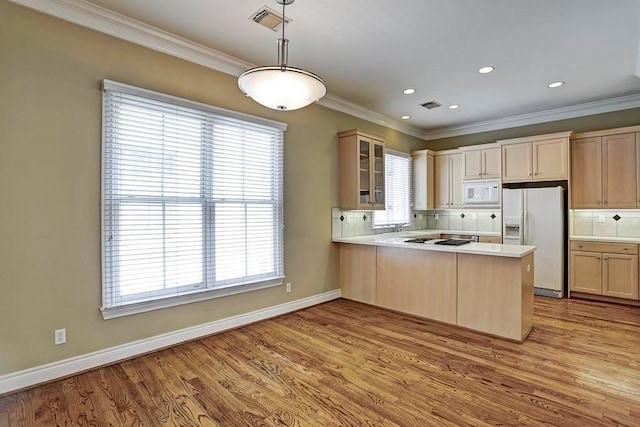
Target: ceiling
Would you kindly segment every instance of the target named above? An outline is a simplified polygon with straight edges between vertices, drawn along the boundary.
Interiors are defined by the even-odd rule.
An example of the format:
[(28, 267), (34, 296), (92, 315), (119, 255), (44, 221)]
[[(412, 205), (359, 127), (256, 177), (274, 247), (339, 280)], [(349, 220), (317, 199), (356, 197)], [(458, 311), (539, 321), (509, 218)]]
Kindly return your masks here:
[[(329, 93), (359, 107), (399, 122), (402, 115), (411, 115), (410, 119), (402, 123), (424, 133), (626, 96), (640, 94), (640, 6), (640, 0), (384, 0), (298, 0), (286, 8), (286, 15), (293, 21), (285, 27), (289, 41), (289, 64), (318, 74), (326, 81)], [(281, 35), (253, 22), (249, 17), (264, 5), (281, 12), (276, 0), (90, 0), (94, 4), (227, 54), (253, 65), (268, 65), (277, 63), (276, 39)], [(434, 100), (443, 105), (439, 109), (427, 110), (418, 104)], [(487, 65), (496, 67), (491, 74), (481, 74), (476, 70)], [(546, 85), (555, 81), (565, 81), (565, 85), (553, 90)], [(402, 90), (408, 87), (417, 89), (414, 95), (403, 95)], [(458, 103), (461, 108), (453, 110), (446, 107)]]

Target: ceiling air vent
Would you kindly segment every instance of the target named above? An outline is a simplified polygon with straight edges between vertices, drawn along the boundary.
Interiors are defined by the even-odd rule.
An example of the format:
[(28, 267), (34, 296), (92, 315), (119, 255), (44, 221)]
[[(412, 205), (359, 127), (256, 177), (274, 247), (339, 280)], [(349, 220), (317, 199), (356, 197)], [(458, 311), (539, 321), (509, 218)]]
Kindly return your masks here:
[(419, 105), (428, 109), (434, 109), (439, 107), (443, 104), (441, 104), (435, 101), (430, 101)]
[[(266, 6), (262, 6), (258, 11), (251, 15), (249, 19), (270, 29), (275, 32), (279, 31), (281, 28), (282, 19), (282, 15)], [(290, 18), (286, 17), (285, 21), (286, 25), (292, 21)]]

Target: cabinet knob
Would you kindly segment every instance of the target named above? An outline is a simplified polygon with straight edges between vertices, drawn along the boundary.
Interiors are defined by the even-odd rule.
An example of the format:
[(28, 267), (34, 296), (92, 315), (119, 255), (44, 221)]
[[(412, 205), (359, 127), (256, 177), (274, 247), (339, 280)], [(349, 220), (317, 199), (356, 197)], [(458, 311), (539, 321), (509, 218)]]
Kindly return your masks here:
[(600, 260), (602, 258), (598, 256), (597, 259), (598, 260)]
[(629, 248), (624, 248), (624, 251), (627, 251), (628, 249)]
[(582, 245), (578, 245), (579, 248), (582, 248), (584, 246)]

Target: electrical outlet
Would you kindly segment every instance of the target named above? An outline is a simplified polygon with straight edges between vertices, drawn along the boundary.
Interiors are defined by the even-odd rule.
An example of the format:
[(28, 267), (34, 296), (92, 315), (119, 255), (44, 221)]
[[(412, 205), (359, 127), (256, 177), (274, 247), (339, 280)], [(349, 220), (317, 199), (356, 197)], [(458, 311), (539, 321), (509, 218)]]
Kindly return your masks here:
[(530, 264), (527, 264), (526, 271), (529, 272), (530, 272), (530, 266), (531, 268)]
[(54, 345), (58, 345), (65, 344), (66, 342), (66, 330), (64, 327), (63, 329), (59, 329), (54, 331)]
[(436, 220), (440, 219), (439, 218), (439, 214), (434, 214), (435, 221)]
[(419, 220), (422, 220), (423, 218), (423, 214), (419, 214), (418, 217)]
[(350, 224), (351, 222), (351, 217), (348, 215), (346, 215), (345, 218), (345, 222), (346, 224)]
[(287, 283), (286, 286), (286, 292), (289, 293), (291, 292), (291, 283)]
[(598, 218), (598, 222), (601, 223), (605, 223), (605, 215), (599, 215)]

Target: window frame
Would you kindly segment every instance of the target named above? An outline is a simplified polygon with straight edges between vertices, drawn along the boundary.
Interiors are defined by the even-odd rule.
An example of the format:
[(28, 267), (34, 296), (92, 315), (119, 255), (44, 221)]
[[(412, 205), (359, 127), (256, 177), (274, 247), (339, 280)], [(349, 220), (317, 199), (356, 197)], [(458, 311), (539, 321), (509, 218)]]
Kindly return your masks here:
[[(282, 285), (284, 278), (284, 133), (287, 128), (286, 124), (177, 97), (108, 80), (102, 80), (102, 106), (101, 201), (102, 304), (100, 310), (104, 319), (108, 319), (170, 307)], [(152, 204), (164, 205), (178, 199), (188, 199), (182, 201), (186, 204), (195, 204), (201, 206), (202, 270), (202, 281), (197, 285), (190, 284), (151, 292), (155, 294), (166, 295), (157, 299), (125, 297), (132, 302), (114, 305), (112, 290), (118, 289), (114, 279), (109, 278), (120, 266), (112, 261), (121, 245), (111, 244), (121, 214), (107, 214), (106, 209), (113, 211), (115, 206), (130, 201), (114, 198), (107, 201), (106, 180), (118, 175), (107, 172), (107, 148), (106, 113), (107, 91), (141, 97), (148, 100), (170, 104), (174, 107), (181, 107), (191, 109), (210, 117), (199, 124), (202, 129), (212, 125), (213, 120), (240, 120), (251, 124), (269, 127), (280, 136), (275, 143), (277, 152), (271, 167), (275, 169), (275, 184), (272, 188), (275, 192), (268, 201), (246, 198), (239, 200), (246, 208), (254, 202), (258, 204), (266, 203), (273, 206), (274, 224), (272, 230), (277, 231), (272, 253), (276, 267), (273, 277), (254, 280), (256, 276), (246, 275), (239, 279), (217, 285), (218, 282), (208, 282), (213, 259), (210, 248), (215, 241), (207, 243), (206, 239), (214, 239), (215, 234), (205, 235), (214, 229), (215, 209), (220, 203), (228, 203), (234, 201), (224, 200), (216, 201), (212, 193), (205, 196), (207, 185), (212, 189), (213, 173), (208, 174), (202, 173), (200, 177), (201, 193), (200, 197), (142, 196), (130, 200), (134, 203), (147, 200)], [(201, 159), (205, 158), (205, 151), (214, 149), (214, 144), (206, 144), (201, 140)], [(178, 288), (182, 289), (186, 292), (175, 295)], [(164, 219), (162, 223), (163, 231), (168, 225)], [(245, 213), (243, 221), (248, 221)], [(212, 181), (207, 184), (206, 179)]]
[[(408, 226), (413, 225), (412, 208), (412, 159), (410, 154), (395, 150), (385, 149), (385, 210), (381, 211), (373, 210), (372, 228), (376, 229), (389, 228), (399, 224), (407, 225)], [(380, 223), (376, 223), (376, 215), (379, 215), (387, 210), (389, 205), (388, 204), (389, 196), (393, 194), (393, 191), (389, 189), (388, 182), (387, 173), (393, 170), (386, 164), (388, 155), (396, 157), (402, 158), (407, 160), (407, 182), (408, 186), (407, 191), (408, 196), (407, 200), (408, 216), (407, 220), (404, 222)]]

